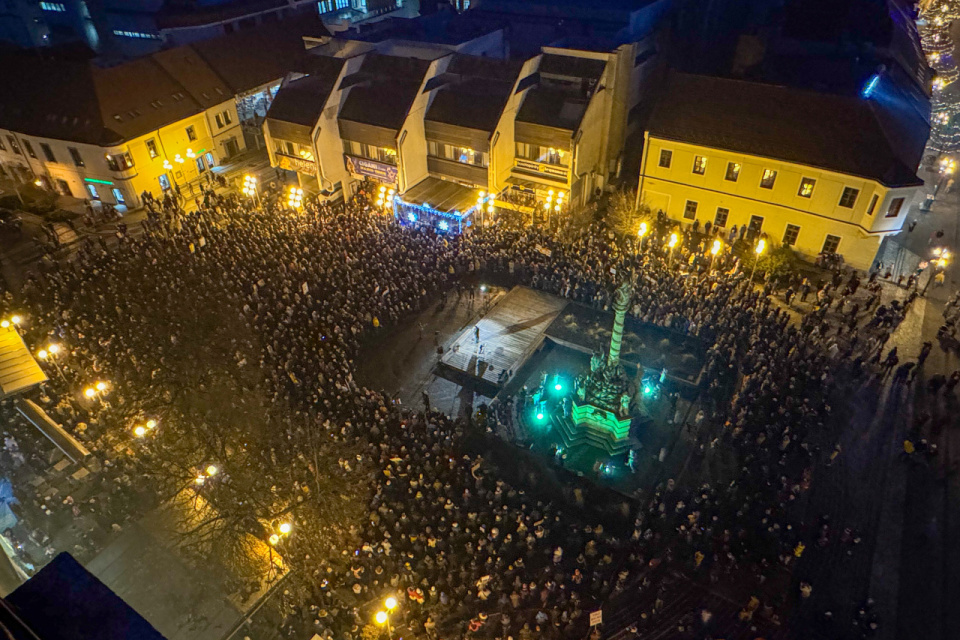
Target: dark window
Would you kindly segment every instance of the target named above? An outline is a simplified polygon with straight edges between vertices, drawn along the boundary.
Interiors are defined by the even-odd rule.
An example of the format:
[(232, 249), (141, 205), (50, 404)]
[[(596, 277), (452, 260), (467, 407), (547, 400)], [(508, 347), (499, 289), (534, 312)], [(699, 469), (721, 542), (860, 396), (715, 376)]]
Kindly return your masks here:
[(835, 254), (839, 246), (842, 237), (828, 234), (825, 239), (821, 252), (827, 254)]
[(55, 157), (49, 144), (45, 143), (40, 143), (41, 149), (47, 161), (52, 162), (57, 162)]
[(672, 160), (672, 151), (670, 150), (662, 149), (660, 153), (659, 166), (663, 168), (670, 168)]
[(36, 159), (37, 157), (35, 152), (30, 141), (25, 139), (23, 142), (26, 149), (30, 157)]
[(12, 151), (17, 154), (21, 154), (21, 151), (14, 137), (7, 135), (7, 139), (10, 145)]
[(867, 215), (871, 215), (874, 213), (876, 206), (878, 202), (878, 195), (874, 194), (871, 199), (871, 201), (866, 213)]
[(154, 139), (149, 139), (145, 142), (150, 158), (157, 158), (159, 154), (157, 148), (156, 143)]
[(786, 227), (782, 242), (784, 245), (791, 246), (795, 246), (800, 231), (800, 227), (792, 224), (787, 224)]
[(72, 196), (72, 193), (68, 183), (64, 180), (58, 178), (57, 183), (61, 194), (65, 196)]
[(85, 165), (81, 155), (77, 149), (72, 147), (68, 147), (68, 150), (73, 161), (76, 167), (84, 167)]
[(197, 138), (194, 125), (186, 128), (186, 133), (189, 141), (195, 141)]
[(760, 233), (762, 229), (764, 218), (760, 216), (752, 215), (749, 222), (748, 229), (754, 236)]
[(802, 178), (798, 192), (798, 196), (806, 198), (811, 198), (814, 188), (816, 181), (815, 179), (807, 178)]
[(904, 198), (894, 198), (891, 202), (889, 206), (885, 218), (894, 218), (898, 216), (902, 207), (904, 203)]
[(705, 172), (707, 161), (706, 157), (700, 156), (695, 156), (693, 167), (693, 174), (703, 175)]
[(775, 183), (777, 171), (764, 168), (760, 184), (760, 187), (766, 189), (772, 189)]
[(741, 164), (734, 162), (728, 162), (725, 177), (727, 181), (737, 182), (741, 168)]
[(696, 214), (698, 206), (698, 202), (687, 200), (686, 203), (683, 217), (684, 219), (693, 220), (696, 218)]
[(215, 116), (215, 120), (218, 127), (219, 128), (223, 128), (224, 124), (222, 118), (220, 114), (216, 114)]
[(842, 207), (849, 208), (853, 208), (857, 200), (859, 193), (859, 189), (848, 187), (844, 187), (841, 197), (838, 204)]
[(714, 226), (718, 228), (725, 228), (727, 223), (729, 213), (729, 209), (725, 208), (718, 207), (716, 213), (714, 222)]
[(2, 139), (0, 139), (0, 151), (5, 151), (6, 149), (5, 145), (3, 143)]
[(232, 123), (232, 118), (229, 110), (226, 110), (222, 112), (223, 119), (226, 125), (228, 125)]

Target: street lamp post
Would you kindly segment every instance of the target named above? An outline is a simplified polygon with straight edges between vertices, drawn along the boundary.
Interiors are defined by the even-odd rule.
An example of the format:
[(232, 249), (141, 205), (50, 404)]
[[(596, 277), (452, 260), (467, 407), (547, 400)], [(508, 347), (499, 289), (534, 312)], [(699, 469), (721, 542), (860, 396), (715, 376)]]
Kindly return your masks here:
[(711, 255), (710, 269), (712, 272), (714, 265), (714, 261), (717, 255), (722, 247), (722, 243), (719, 239), (715, 239), (713, 243), (712, 247), (710, 251)]
[(18, 315), (14, 314), (8, 319), (3, 319), (0, 323), (0, 328), (9, 329), (13, 328), (19, 335), (23, 335), (21, 333), (20, 326), (22, 322), (22, 317)]
[(639, 226), (638, 233), (638, 251), (642, 251), (643, 249), (644, 238), (648, 231), (648, 226), (646, 222), (641, 222)]
[(939, 274), (944, 271), (951, 256), (947, 250), (936, 249), (934, 252), (938, 257), (930, 262), (933, 268), (932, 269), (929, 277), (923, 289), (919, 294), (924, 297), (932, 281), (934, 281)]
[(668, 246), (670, 250), (668, 263), (668, 267), (672, 267), (672, 260), (675, 248), (678, 242), (678, 237), (676, 233), (672, 233), (669, 239)]
[(61, 379), (66, 382), (65, 376), (58, 362), (58, 355), (60, 351), (60, 346), (55, 343), (50, 343), (46, 349), (41, 349), (37, 354), (41, 360), (51, 360)]
[(287, 201), (288, 207), (296, 211), (302, 208), (303, 190), (302, 188), (291, 186), (288, 191), (288, 199)]
[(943, 158), (940, 163), (939, 171), (940, 177), (934, 191), (933, 197), (936, 198), (945, 180), (955, 172), (957, 167), (955, 159)]
[(390, 615), (394, 609), (398, 606), (398, 602), (396, 598), (392, 596), (388, 596), (384, 601), (385, 610), (378, 611), (375, 616), (375, 621), (380, 625), (386, 628), (388, 636), (388, 640), (392, 640), (392, 628), (390, 622)]
[(765, 249), (765, 240), (761, 238), (758, 242), (754, 250), (756, 255), (755, 260), (751, 274), (750, 283), (752, 284), (758, 262)]
[(273, 573), (275, 566), (273, 559), (273, 548), (280, 544), (283, 538), (290, 536), (293, 526), (291, 522), (284, 522), (277, 525), (273, 525), (277, 528), (268, 536), (268, 541), (270, 569), (267, 578), (269, 580)]
[(92, 385), (87, 387), (84, 391), (84, 396), (88, 399), (92, 401), (95, 399), (99, 401), (105, 409), (110, 407), (109, 403), (104, 399), (109, 390), (109, 384), (103, 381), (98, 381)]
[(262, 205), (260, 201), (257, 178), (251, 175), (245, 175), (242, 191), (247, 197), (253, 199), (255, 205), (258, 209), (262, 209)]

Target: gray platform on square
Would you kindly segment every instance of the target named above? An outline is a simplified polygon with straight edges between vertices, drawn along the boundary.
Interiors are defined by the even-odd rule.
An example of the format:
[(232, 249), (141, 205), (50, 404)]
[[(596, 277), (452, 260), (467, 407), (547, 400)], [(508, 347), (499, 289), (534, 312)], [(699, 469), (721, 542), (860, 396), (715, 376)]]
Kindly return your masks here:
[[(485, 315), (477, 322), (468, 326), (441, 358), (441, 363), (449, 368), (496, 386), (500, 386), (501, 374), (504, 369), (515, 372), (542, 342), (546, 330), (566, 306), (567, 302), (560, 298), (524, 287), (514, 287)], [(479, 328), (479, 340), (475, 330)]]

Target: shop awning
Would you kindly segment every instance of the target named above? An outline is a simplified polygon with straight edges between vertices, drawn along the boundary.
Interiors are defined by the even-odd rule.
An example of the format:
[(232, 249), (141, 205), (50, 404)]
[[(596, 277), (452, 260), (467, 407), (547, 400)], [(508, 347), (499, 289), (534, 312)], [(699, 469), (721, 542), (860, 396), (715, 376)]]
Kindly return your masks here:
[(476, 206), (479, 193), (476, 189), (434, 177), (428, 177), (404, 192), (400, 197), (404, 202), (429, 208), (442, 213), (459, 213), (462, 217), (472, 208)]
[(11, 327), (7, 329), (0, 328), (0, 397), (5, 398), (31, 388), (47, 380), (47, 376), (43, 372), (15, 329)]

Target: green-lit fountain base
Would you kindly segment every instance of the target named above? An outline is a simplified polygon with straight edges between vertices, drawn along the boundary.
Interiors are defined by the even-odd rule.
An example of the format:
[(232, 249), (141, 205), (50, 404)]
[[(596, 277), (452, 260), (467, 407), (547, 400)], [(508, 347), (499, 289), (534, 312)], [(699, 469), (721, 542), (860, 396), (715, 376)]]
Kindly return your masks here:
[(580, 404), (574, 402), (571, 407), (570, 416), (564, 416), (561, 411), (553, 414), (552, 421), (561, 437), (565, 448), (573, 448), (584, 445), (592, 446), (603, 450), (611, 456), (625, 454), (638, 443), (630, 434), (632, 425), (639, 426), (650, 419), (643, 415), (622, 417), (611, 411), (588, 403)]

